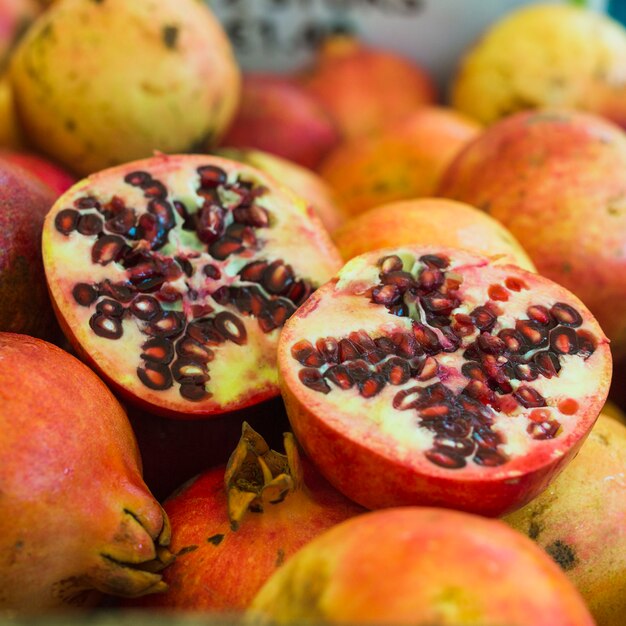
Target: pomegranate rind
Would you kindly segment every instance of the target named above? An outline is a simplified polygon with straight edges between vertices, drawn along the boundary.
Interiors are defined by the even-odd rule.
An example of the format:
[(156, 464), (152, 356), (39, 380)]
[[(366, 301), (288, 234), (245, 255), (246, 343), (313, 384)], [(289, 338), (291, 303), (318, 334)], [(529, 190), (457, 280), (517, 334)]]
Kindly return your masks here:
[(147, 489), (141, 475), (141, 460), (132, 429), (123, 409), (103, 382), (83, 363), (55, 346), (29, 336), (0, 332), (0, 441), (2, 497), (0, 501), (0, 574), (3, 588), (0, 600), (0, 610), (34, 613), (57, 609), (74, 610), (94, 604), (100, 596), (95, 591), (131, 596), (164, 590), (164, 586), (156, 565), (169, 541), (169, 525), (163, 510)]
[[(116, 391), (137, 406), (165, 416), (187, 419), (202, 418), (243, 408), (277, 395), (276, 346), (281, 326), (262, 333), (254, 316), (245, 316), (230, 304), (222, 306), (206, 295), (222, 284), (232, 284), (242, 266), (258, 258), (269, 261), (282, 260), (290, 266), (298, 279), (307, 280), (314, 287), (327, 281), (341, 265), (341, 259), (322, 224), (307, 203), (277, 181), (257, 169), (229, 160), (207, 155), (161, 155), (106, 170), (82, 180), (57, 200), (45, 221), (43, 239), (44, 264), (50, 292), (60, 324), (75, 349)], [(209, 364), (208, 396), (196, 402), (183, 398), (176, 383), (164, 390), (152, 389), (140, 383), (136, 369), (144, 366), (140, 357), (142, 346), (149, 338), (138, 324), (129, 323), (124, 316), (122, 323), (124, 339), (112, 340), (96, 335), (90, 326), (96, 303), (79, 307), (71, 291), (77, 283), (99, 283), (104, 280), (125, 281), (129, 273), (116, 261), (103, 265), (92, 262), (92, 251), (97, 236), (84, 236), (73, 230), (68, 237), (58, 230), (55, 221), (60, 212), (73, 206), (77, 199), (92, 196), (106, 202), (117, 195), (124, 198), (128, 207), (134, 207), (139, 215), (144, 214), (147, 201), (142, 190), (124, 182), (124, 177), (131, 172), (146, 171), (166, 185), (169, 199), (183, 200), (191, 214), (204, 201), (193, 191), (199, 180), (197, 169), (204, 166), (219, 167), (233, 179), (240, 179), (267, 190), (257, 202), (270, 214), (270, 227), (256, 230), (260, 253), (253, 248), (219, 261), (207, 253), (207, 245), (200, 242), (195, 233), (182, 229), (183, 218), (175, 212), (172, 240), (159, 251), (170, 257), (200, 253), (197, 270), (205, 262), (219, 267), (224, 283), (210, 281), (199, 271), (189, 278), (202, 296), (216, 311), (234, 312), (245, 328), (247, 340), (241, 345), (230, 341), (211, 347), (216, 355)], [(189, 313), (191, 302), (179, 300), (172, 305), (161, 302), (163, 310), (184, 310), (188, 320), (196, 316)]]
[[(282, 394), (293, 431), (307, 454), (332, 484), (349, 497), (368, 508), (410, 505), (440, 506), (496, 517), (519, 508), (543, 491), (574, 456), (595, 422), (607, 396), (612, 366), (608, 341), (594, 318), (581, 301), (556, 283), (511, 265), (492, 263), (489, 258), (454, 249), (418, 247), (379, 250), (356, 257), (346, 264), (339, 274), (316, 292), (285, 325), (279, 344), (279, 370)], [(500, 413), (496, 430), (504, 436), (506, 462), (492, 468), (468, 462), (462, 469), (442, 468), (427, 460), (423, 453), (432, 443), (433, 437), (409, 419), (414, 411), (398, 411), (392, 407), (393, 398), (399, 391), (416, 385), (427, 386), (438, 378), (420, 383), (411, 378), (401, 386), (388, 385), (376, 396), (365, 402), (355, 387), (343, 391), (334, 386), (327, 395), (306, 387), (299, 378), (302, 367), (292, 354), (292, 348), (298, 341), (307, 340), (315, 345), (317, 339), (332, 336), (338, 340), (354, 331), (364, 330), (373, 338), (411, 329), (410, 319), (389, 314), (384, 306), (372, 303), (367, 295), (379, 280), (379, 259), (395, 254), (412, 260), (427, 254), (443, 254), (452, 260), (452, 272), (465, 275), (460, 294), (470, 294), (474, 306), (485, 303), (489, 283), (511, 276), (523, 281), (529, 288), (509, 295), (520, 298), (522, 318), (527, 305), (538, 301), (571, 303), (584, 318), (582, 329), (595, 335), (597, 347), (587, 360), (571, 354), (560, 378), (542, 378), (540, 390), (546, 397), (549, 409), (561, 420), (562, 428), (557, 437), (539, 441), (531, 439), (526, 433), (530, 410), (517, 405), (512, 417)], [(444, 369), (448, 386), (456, 392), (469, 381), (459, 372), (462, 361), (449, 361)], [(562, 415), (557, 404), (568, 397), (577, 400), (577, 409), (573, 415)], [(557, 384), (554, 396), (550, 393), (550, 384)]]
[(525, 626), (530, 623), (540, 626), (593, 626), (594, 622), (578, 592), (556, 565), (530, 540), (501, 522), (459, 512), (432, 508), (403, 507), (368, 513), (341, 523), (319, 536), (302, 549), (272, 576), (253, 601), (247, 615), (261, 623), (287, 624), (307, 622), (318, 623), (416, 624), (416, 617), (420, 624), (495, 626)]

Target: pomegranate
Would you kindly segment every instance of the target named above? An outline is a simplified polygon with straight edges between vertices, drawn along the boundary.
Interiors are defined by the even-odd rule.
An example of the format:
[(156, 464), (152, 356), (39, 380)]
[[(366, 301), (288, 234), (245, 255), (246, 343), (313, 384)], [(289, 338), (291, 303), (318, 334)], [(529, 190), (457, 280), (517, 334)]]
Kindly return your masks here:
[(354, 217), (333, 233), (333, 238), (345, 260), (375, 249), (413, 244), (426, 245), (437, 245), (462, 248), (490, 256), (498, 256), (529, 271), (535, 271), (534, 265), (522, 247), (502, 224), (476, 208), (463, 203), (439, 198), (424, 198), (391, 203), (374, 208)]
[(625, 459), (626, 455), (626, 426), (607, 416), (601, 415), (579, 453), (569, 466), (542, 494), (516, 513), (506, 517), (504, 521), (536, 541), (561, 567), (580, 592), (599, 626), (621, 626), (626, 614), (626, 497)]
[(141, 462), (131, 427), (122, 408), (101, 380), (81, 362), (53, 345), (24, 335), (0, 332), (0, 484), (3, 490), (0, 502), (0, 577), (2, 584), (0, 611), (23, 613), (78, 608), (94, 604), (102, 593), (132, 596), (162, 591), (166, 588), (158, 571), (172, 560), (167, 548), (170, 532), (168, 519), (141, 479)]
[(340, 203), (349, 215), (355, 215), (374, 207), (394, 201), (434, 195), (444, 171), (460, 148), (479, 133), (480, 126), (469, 118), (444, 107), (422, 107), (372, 136), (358, 137), (341, 144), (331, 152), (318, 168), (320, 175), (334, 190)]
[(151, 155), (155, 149), (172, 152), (198, 149), (211, 140), (216, 142), (233, 115), (238, 101), (240, 76), (228, 38), (206, 3), (195, 0), (160, 0), (157, 12), (153, 0), (109, 0), (103, 1), (66, 0), (54, 4), (42, 14), (17, 47), (12, 61), (10, 74), (17, 110), (26, 135), (33, 146), (76, 173), (86, 175), (106, 167)]
[(575, 588), (546, 554), (525, 537), (497, 520), (490, 520), (460, 512), (429, 508), (406, 507), (368, 513), (343, 522), (312, 540), (271, 577), (253, 601), (249, 614), (263, 623), (289, 624), (300, 623), (387, 624), (458, 626), (593, 626), (593, 620)]
[(0, 330), (26, 334), (48, 339), (58, 339), (59, 332), (49, 300), (42, 261), (40, 243), (44, 218), (54, 202), (55, 193), (25, 170), (0, 159)]
[(325, 109), (296, 81), (286, 76), (249, 73), (244, 75), (240, 106), (226, 133), (220, 142), (222, 146), (238, 148), (256, 149), (274, 154), (309, 168), (315, 168), (321, 160), (340, 140), (339, 131)]
[(623, 60), (626, 55), (626, 31), (621, 24), (604, 13), (567, 3), (544, 3), (537, 6), (527, 6), (510, 13), (492, 25), (486, 33), (465, 53), (452, 86), (452, 103), (458, 109), (487, 124), (520, 110), (541, 108), (546, 106), (587, 110), (626, 126), (626, 90), (623, 73)]
[(453, 248), (411, 246), (374, 251), (351, 259), (335, 278), (315, 292), (287, 323), (279, 341), (279, 373), (288, 416), (297, 439), (324, 475), (344, 494), (368, 508), (418, 504), (448, 507), (497, 517), (520, 507), (540, 493), (573, 457), (596, 420), (607, 395), (611, 373), (611, 357), (607, 338), (582, 302), (556, 283), (512, 265), (494, 263), (489, 258)]
[(300, 78), (305, 87), (313, 94), (331, 115), (345, 139), (375, 133), (421, 106), (433, 103), (436, 96), (432, 79), (420, 65), (391, 51), (364, 44), (353, 37), (342, 35), (336, 35), (327, 38), (321, 45), (313, 65), (302, 72)]
[(299, 459), (292, 433), (286, 433), (284, 439), (286, 454), (280, 454), (270, 449), (261, 436), (244, 423), (241, 439), (225, 469), (221, 466), (207, 471), (185, 485), (163, 504), (172, 524), (172, 549), (177, 555), (176, 562), (163, 573), (169, 587), (166, 593), (129, 604), (155, 609), (173, 609), (189, 611), (240, 611), (246, 608), (263, 584), (286, 559), (324, 530), (350, 517), (362, 512), (361, 508), (338, 493), (313, 469), (306, 459)]
[(0, 161), (7, 161), (18, 165), (27, 170), (45, 184), (52, 189), (56, 196), (61, 195), (75, 183), (75, 178), (58, 165), (36, 154), (24, 152), (10, 151), (0, 151)]
[(159, 156), (106, 170), (83, 180), (58, 199), (45, 221), (43, 239), (44, 263), (49, 287), (61, 324), (78, 352), (130, 402), (165, 416), (198, 418), (239, 409), (278, 394), (275, 348), (283, 322), (303, 303), (315, 287), (329, 279), (342, 263), (321, 223), (304, 201), (258, 170), (233, 161), (207, 155)]
[(326, 229), (331, 232), (343, 224), (346, 218), (344, 211), (339, 205), (333, 191), (328, 184), (314, 172), (295, 163), (269, 153), (257, 150), (235, 149), (224, 148), (218, 151), (218, 154), (228, 158), (246, 163), (264, 171), (285, 184), (303, 198), (309, 201), (318, 215)]
[(622, 198), (626, 196), (626, 134), (616, 126), (596, 116), (578, 112), (539, 111), (519, 113), (493, 125), (463, 149), (445, 173), (438, 194), (462, 201), (482, 209), (506, 226), (524, 247), (541, 273), (571, 290), (587, 304), (612, 342), (612, 352), (617, 357), (626, 356), (626, 282), (623, 278), (626, 267), (626, 209)]

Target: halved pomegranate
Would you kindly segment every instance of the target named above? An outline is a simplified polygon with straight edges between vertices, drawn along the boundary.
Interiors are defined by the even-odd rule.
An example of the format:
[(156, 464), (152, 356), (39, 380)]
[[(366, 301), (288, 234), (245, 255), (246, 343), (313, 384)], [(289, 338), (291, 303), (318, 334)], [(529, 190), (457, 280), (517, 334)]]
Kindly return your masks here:
[(305, 202), (258, 170), (230, 160), (201, 155), (159, 156), (106, 170), (83, 180), (58, 199), (45, 220), (43, 239), (44, 261), (48, 283), (60, 322), (76, 350), (130, 401), (163, 415), (188, 418), (208, 416), (237, 409), (278, 394), (275, 347), (282, 324), (320, 283), (326, 282), (342, 263), (322, 224)]
[(414, 246), (368, 253), (352, 259), (333, 280), (318, 290), (285, 325), (279, 345), (279, 371), (288, 414), (294, 432), (308, 454), (335, 487), (359, 503), (370, 508), (412, 504), (445, 506), (496, 517), (517, 508), (536, 496), (575, 454), (597, 418), (607, 395), (612, 363), (607, 339), (588, 309), (566, 289), (541, 276), (461, 250)]

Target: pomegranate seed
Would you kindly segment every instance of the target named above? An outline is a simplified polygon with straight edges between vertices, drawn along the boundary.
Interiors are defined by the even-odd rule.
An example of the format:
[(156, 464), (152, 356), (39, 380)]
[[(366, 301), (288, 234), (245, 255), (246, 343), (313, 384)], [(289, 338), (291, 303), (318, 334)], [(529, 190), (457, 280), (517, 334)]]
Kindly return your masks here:
[(491, 284), (488, 289), (488, 295), (491, 300), (506, 302), (509, 298), (509, 293), (502, 285), (496, 284)]
[(424, 388), (419, 386), (415, 386), (410, 388), (399, 391), (394, 397), (392, 404), (395, 409), (400, 410), (407, 410), (416, 407), (420, 400), (420, 397)]
[(140, 295), (134, 300), (130, 306), (131, 313), (140, 320), (149, 321), (153, 319), (162, 313), (162, 308), (158, 301), (153, 297), (145, 295)]
[(571, 398), (570, 398), (559, 401), (558, 408), (561, 413), (565, 415), (573, 415), (579, 410), (579, 405), (577, 401)]
[(528, 307), (527, 312), (528, 317), (542, 325), (546, 326), (555, 324), (549, 310), (545, 306), (541, 305), (532, 305)]
[(176, 345), (176, 351), (180, 356), (195, 359), (207, 364), (214, 359), (214, 352), (209, 348), (196, 341), (191, 337), (183, 337)]
[(229, 312), (224, 311), (217, 314), (214, 319), (215, 329), (223, 336), (227, 339), (239, 345), (245, 344), (247, 340), (247, 333), (243, 322), (236, 316)]
[(233, 210), (233, 217), (235, 221), (247, 225), (252, 226), (256, 228), (260, 228), (269, 226), (269, 214), (265, 209), (256, 205), (253, 205), (248, 207), (238, 207)]
[(419, 258), (420, 261), (429, 267), (434, 268), (443, 269), (449, 266), (450, 260), (446, 256), (442, 255), (424, 255)]
[(137, 374), (142, 383), (150, 389), (159, 390), (165, 390), (171, 387), (173, 383), (172, 376), (167, 365), (158, 363), (151, 363), (147, 362), (143, 368), (141, 367), (137, 368)]
[(376, 346), (385, 356), (388, 355), (394, 354), (396, 349), (396, 345), (394, 343), (389, 337), (382, 336), (374, 339)]
[(79, 209), (84, 210), (94, 208), (100, 210), (101, 206), (100, 202), (96, 198), (92, 196), (84, 196), (74, 201), (74, 206)]
[(132, 186), (136, 186), (141, 187), (149, 183), (152, 179), (151, 175), (147, 172), (143, 171), (135, 171), (129, 173), (124, 177), (124, 181)]
[(393, 357), (383, 364), (382, 369), (383, 376), (393, 385), (401, 385), (408, 381), (411, 375), (411, 370), (409, 364), (404, 360), (398, 357)]
[(113, 317), (118, 318), (123, 317), (124, 309), (120, 303), (114, 300), (110, 299), (104, 299), (97, 303), (96, 310), (97, 312), (109, 317)]
[(93, 285), (86, 283), (77, 283), (72, 290), (72, 294), (76, 302), (82, 306), (87, 307), (94, 303), (98, 296), (98, 290)]
[(417, 376), (417, 380), (424, 381), (429, 380), (437, 376), (439, 368), (439, 365), (436, 359), (432, 356), (428, 356), (422, 363), (421, 368)]
[(227, 172), (218, 166), (210, 165), (200, 166), (197, 171), (200, 177), (200, 186), (206, 188), (215, 188), (227, 182)]
[(333, 363), (337, 363), (339, 360), (339, 350), (337, 341), (331, 337), (332, 338), (318, 339), (316, 345), (318, 351), (323, 357), (326, 362)]
[(221, 278), (221, 272), (217, 266), (208, 264), (203, 267), (203, 273), (208, 277), (214, 280), (217, 280)]
[(400, 292), (397, 286), (393, 284), (389, 284), (381, 287), (376, 287), (373, 289), (371, 298), (374, 303), (383, 305), (390, 306), (398, 302), (401, 296)]
[(142, 352), (141, 356), (144, 360), (154, 362), (166, 364), (172, 361), (174, 354), (174, 347), (172, 342), (167, 339), (161, 338), (154, 338), (149, 340), (142, 345)]
[(76, 229), (81, 235), (89, 236), (98, 235), (103, 230), (103, 221), (101, 217), (94, 213), (83, 214), (79, 219)]
[(586, 360), (588, 358), (594, 353), (597, 346), (597, 341), (593, 334), (586, 330), (576, 330), (578, 345), (578, 354)]
[(536, 366), (539, 374), (540, 374), (547, 378), (551, 378), (558, 375), (561, 368), (560, 362), (558, 356), (554, 353), (546, 350), (535, 353), (533, 357), (533, 362)]
[(176, 360), (171, 367), (172, 374), (178, 383), (188, 383), (197, 384), (206, 382), (209, 378), (203, 363), (195, 361), (192, 359), (183, 357)]
[(432, 463), (446, 469), (460, 469), (466, 465), (466, 461), (463, 456), (451, 450), (441, 448), (443, 449), (435, 449), (425, 452), (425, 457)]
[(110, 318), (101, 313), (96, 313), (89, 319), (89, 324), (95, 334), (103, 338), (114, 340), (119, 339), (123, 334), (123, 329), (121, 320), (117, 318)]
[(63, 209), (55, 216), (55, 228), (64, 235), (67, 235), (75, 229), (80, 216), (79, 212), (72, 209)]
[(291, 351), (292, 357), (302, 364), (311, 367), (319, 367), (324, 364), (325, 360), (322, 356), (310, 342), (306, 340), (301, 340), (292, 346)]
[(505, 342), (500, 338), (485, 332), (482, 332), (477, 339), (477, 345), (479, 349), (488, 354), (495, 355), (499, 355), (505, 352), (507, 346)]
[(529, 419), (534, 422), (542, 422), (547, 420), (551, 418), (551, 412), (547, 409), (542, 408), (538, 409), (533, 409), (529, 414)]
[(135, 288), (129, 283), (112, 283), (106, 278), (99, 286), (99, 290), (102, 295), (108, 296), (122, 303), (127, 303), (132, 300), (136, 293)]
[(264, 271), (262, 277), (262, 283), (267, 292), (271, 294), (281, 294), (291, 285), (294, 279), (294, 275), (291, 266), (285, 264), (281, 261), (273, 261)]
[(469, 439), (452, 437), (445, 435), (437, 435), (433, 441), (434, 449), (441, 450), (450, 451), (465, 457), (470, 456), (474, 451), (476, 447), (475, 442)]
[(310, 368), (304, 368), (299, 371), (299, 379), (304, 385), (314, 390), (325, 394), (329, 393), (331, 389), (318, 370)]
[(434, 291), (440, 287), (444, 282), (444, 273), (437, 269), (426, 267), (419, 272), (418, 279), (418, 287), (426, 293)]
[(537, 378), (539, 373), (534, 363), (519, 363), (514, 365), (514, 377), (518, 380), (527, 381), (531, 381)]
[(150, 323), (144, 330), (145, 333), (151, 336), (170, 337), (175, 337), (183, 331), (185, 322), (185, 318), (183, 314), (175, 311), (164, 311), (160, 317), (153, 319)]
[(401, 271), (403, 267), (403, 263), (400, 257), (396, 255), (392, 255), (381, 258), (378, 263), (381, 269), (381, 273), (385, 274), (396, 271)]
[(122, 237), (115, 235), (105, 235), (98, 239), (93, 246), (91, 255), (92, 257), (92, 262), (97, 264), (106, 265), (121, 258), (124, 249), (126, 245), (125, 241)]
[(507, 351), (512, 354), (520, 354), (526, 352), (526, 343), (523, 335), (515, 329), (509, 328), (505, 328), (500, 331), (497, 336), (504, 342)]
[(218, 260), (224, 260), (229, 256), (243, 251), (244, 249), (241, 240), (226, 235), (210, 244), (209, 251), (212, 257)]
[(341, 365), (335, 365), (326, 370), (324, 376), (331, 380), (336, 385), (340, 388), (345, 390), (350, 388), (354, 385), (354, 381), (345, 366)]
[(573, 328), (560, 326), (550, 331), (550, 346), (554, 352), (562, 354), (575, 354), (578, 350), (578, 338), (576, 332)]
[(350, 340), (346, 338), (340, 340), (338, 344), (339, 354), (339, 361), (342, 362), (352, 360), (358, 358), (361, 354), (361, 350)]
[(569, 305), (561, 302), (556, 302), (549, 311), (558, 322), (564, 326), (574, 327), (578, 327), (583, 323), (582, 317), (579, 312)]
[(180, 395), (184, 398), (191, 401), (199, 401), (210, 398), (213, 394), (208, 393), (202, 384), (194, 384), (184, 383), (180, 385), (179, 391)]
[(469, 314), (474, 324), (480, 331), (491, 332), (497, 320), (496, 315), (485, 306), (478, 306)]
[(549, 419), (539, 422), (532, 421), (527, 427), (527, 431), (533, 439), (539, 440), (552, 439), (558, 432), (561, 425), (556, 419)]
[(507, 277), (505, 280), (505, 285), (509, 290), (517, 292), (521, 291), (523, 289), (528, 289), (527, 284), (523, 280), (516, 277)]
[(546, 406), (546, 402), (539, 392), (530, 387), (522, 385), (514, 393), (515, 397), (521, 405), (527, 408), (541, 407)]
[(140, 186), (144, 192), (144, 196), (147, 198), (164, 199), (167, 195), (167, 190), (164, 184), (156, 179), (152, 179), (143, 183)]
[(428, 354), (438, 354), (442, 349), (437, 336), (433, 330), (418, 322), (413, 322), (413, 334), (420, 347)]
[(360, 395), (366, 398), (370, 398), (375, 396), (385, 387), (385, 380), (379, 374), (371, 374), (368, 378), (358, 383), (359, 391)]
[(529, 347), (537, 348), (546, 346), (548, 343), (548, 334), (546, 328), (534, 320), (517, 320), (516, 323), (515, 328), (524, 338)]
[(506, 394), (497, 398), (497, 402), (494, 404), (494, 408), (508, 415), (518, 408), (518, 403), (515, 399), (512, 394)]
[(224, 230), (225, 212), (223, 208), (215, 204), (206, 203), (198, 212), (196, 216), (196, 232), (198, 239), (204, 243), (211, 243), (218, 239), (222, 234)]
[(488, 449), (482, 449), (477, 451), (473, 459), (476, 464), (487, 467), (496, 467), (506, 463), (507, 459), (504, 455), (494, 450)]
[(487, 377), (481, 365), (477, 362), (473, 361), (470, 361), (463, 364), (461, 368), (461, 373), (468, 378), (481, 381), (483, 382), (487, 382)]

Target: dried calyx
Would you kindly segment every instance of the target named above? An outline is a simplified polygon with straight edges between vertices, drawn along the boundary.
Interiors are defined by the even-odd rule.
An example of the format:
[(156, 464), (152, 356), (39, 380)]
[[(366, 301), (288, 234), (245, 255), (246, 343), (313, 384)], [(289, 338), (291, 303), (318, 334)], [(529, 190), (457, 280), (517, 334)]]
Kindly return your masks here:
[[(174, 391), (180, 399), (176, 401), (170, 392), (163, 401), (148, 394), (148, 402), (179, 413), (212, 413), (226, 410), (223, 405), (238, 401), (236, 392), (216, 396), (217, 383), (210, 382), (215, 361), (236, 354), (233, 345), (258, 352), (255, 358), (270, 362), (269, 346), (276, 339), (273, 334), (340, 262), (319, 222), (307, 214), (300, 200), (272, 187), (273, 183), (255, 170), (223, 159), (192, 157), (161, 157), (102, 172), (75, 187), (58, 201), (48, 219), (48, 231), (44, 239), (47, 275), (60, 314), (89, 357), (95, 352), (117, 353), (110, 345), (120, 340), (135, 343), (140, 357), (134, 368), (135, 383), (128, 383), (128, 372), (117, 372), (118, 362), (100, 366), (104, 373), (142, 398), (141, 388), (155, 392)], [(323, 251), (326, 260), (302, 277), (308, 256), (317, 256)], [(258, 393), (275, 394), (274, 381), (260, 381), (256, 371)], [(289, 240), (302, 237), (297, 249), (303, 260), (285, 258), (296, 253)], [(246, 390), (244, 381), (240, 391), (244, 401), (257, 390)], [(271, 335), (266, 341), (250, 335)]]
[[(510, 470), (515, 477), (553, 454), (556, 459), (579, 440), (581, 421), (589, 428), (601, 408), (596, 399), (606, 393), (610, 360), (606, 338), (584, 305), (560, 286), (512, 266), (492, 264), (488, 259), (459, 251), (410, 250), (362, 255), (345, 266), (338, 278), (315, 295), (289, 323), (281, 340), (281, 366), (290, 420), (307, 453), (316, 460), (320, 457), (307, 447), (309, 430), (316, 430), (317, 419), (350, 438), (368, 437), (373, 448), (398, 448), (399, 457), (411, 452), (414, 458), (402, 460), (426, 473), (469, 473), (474, 480), (491, 467), (500, 478)], [(327, 334), (335, 326), (340, 332)]]

